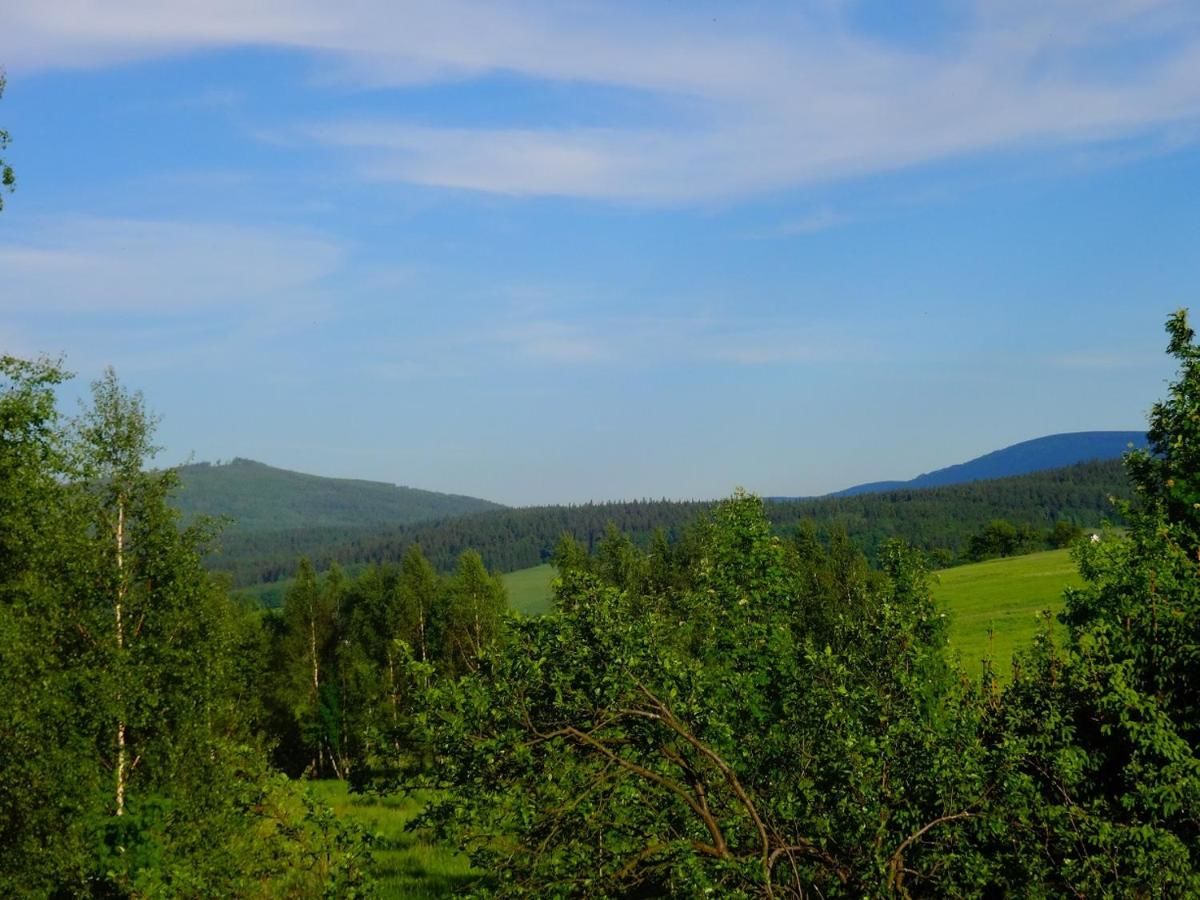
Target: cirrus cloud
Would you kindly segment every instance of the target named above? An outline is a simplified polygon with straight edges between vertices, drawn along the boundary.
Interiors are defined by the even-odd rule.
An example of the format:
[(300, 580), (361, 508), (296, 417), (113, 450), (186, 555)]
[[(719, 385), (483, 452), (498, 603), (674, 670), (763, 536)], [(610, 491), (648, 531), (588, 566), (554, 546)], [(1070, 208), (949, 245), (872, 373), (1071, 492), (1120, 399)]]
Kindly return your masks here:
[(338, 244), (325, 237), (235, 225), (70, 216), (44, 220), (5, 238), (0, 246), (0, 268), (5, 274), (5, 289), (0, 298), (0, 311), (99, 313), (132, 312), (170, 315), (224, 308), (286, 305), (296, 292), (306, 291), (339, 268), (345, 253)]
[(1157, 137), (1200, 121), (1200, 8), (1191, 0), (980, 0), (962, 5), (940, 39), (922, 47), (863, 28), (850, 2), (653, 9), (639, 4), (559, 4), (449, 0), (434, 4), (354, 0), (334, 6), (310, 0), (175, 2), (73, 0), (67, 3), (9, 0), (0, 16), (12, 70), (105, 65), (228, 47), (281, 47), (307, 56), (328, 82), (393, 89), (502, 76), (534, 84), (591, 85), (630, 91), (656, 112), (650, 128), (615, 116), (604, 126), (572, 124), (570, 115), (485, 126), (391, 114), (365, 118), (296, 120), (291, 129), (336, 149), (363, 178), (519, 196), (545, 195), (673, 204), (721, 200), (1002, 150)]

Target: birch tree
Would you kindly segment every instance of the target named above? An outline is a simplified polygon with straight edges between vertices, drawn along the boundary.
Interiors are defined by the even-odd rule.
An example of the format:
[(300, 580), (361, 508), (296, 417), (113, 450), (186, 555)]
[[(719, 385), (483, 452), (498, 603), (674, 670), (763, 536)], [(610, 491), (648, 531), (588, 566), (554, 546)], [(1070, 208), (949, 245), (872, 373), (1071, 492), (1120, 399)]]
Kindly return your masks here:
[(499, 633), (507, 601), (504, 585), (499, 579), (489, 574), (479, 554), (474, 551), (463, 552), (449, 588), (449, 599), (444, 639), (446, 644), (446, 661), (451, 670), (456, 672), (475, 671), (483, 654), (495, 641)]
[(58, 417), (53, 390), (66, 376), (55, 362), (0, 358), (0, 673), (0, 896), (319, 896), (326, 890), (343, 897), (361, 877), (357, 846), (268, 771), (244, 709), (251, 667), (238, 655), (258, 619), (245, 617), (204, 571), (200, 560), (209, 532), (202, 522), (183, 528), (168, 500), (175, 476), (143, 469), (153, 451), (153, 422), (140, 395), (124, 390), (111, 370), (94, 384), (90, 405), (69, 424)]
[(440, 609), (444, 602), (445, 592), (442, 582), (423, 553), (419, 545), (413, 544), (406, 552), (402, 560), (399, 583), (400, 603), (399, 613), (404, 624), (409, 629), (408, 639), (421, 662), (429, 662), (435, 641), (433, 633)]
[[(126, 705), (130, 702), (124, 682), (128, 680), (130, 640), (140, 636), (148, 609), (129, 610), (132, 565), (128, 561), (130, 534), (138, 526), (133, 520), (138, 513), (135, 508), (147, 494), (165, 488), (142, 470), (158, 449), (151, 441), (157, 421), (147, 414), (142, 394), (126, 392), (119, 384), (114, 370), (109, 366), (102, 378), (92, 383), (92, 404), (76, 421), (78, 455), (81, 473), (94, 487), (98, 502), (96, 509), (97, 532), (108, 545), (102, 551), (102, 582), (107, 584), (112, 614), (111, 632), (116, 679), (114, 736), (114, 809), (116, 816), (123, 816), (130, 767), (139, 760), (130, 758)], [(131, 621), (131, 612), (139, 618)]]
[(328, 699), (336, 686), (330, 682), (337, 627), (335, 597), (332, 591), (324, 589), (310, 562), (304, 558), (299, 566), (294, 584), (286, 595), (282, 616), (283, 631), (279, 653), (279, 664), (284, 673), (283, 698), (298, 730), (300, 739), (309, 756), (308, 771), (315, 776), (338, 774), (334, 742), (328, 728)]

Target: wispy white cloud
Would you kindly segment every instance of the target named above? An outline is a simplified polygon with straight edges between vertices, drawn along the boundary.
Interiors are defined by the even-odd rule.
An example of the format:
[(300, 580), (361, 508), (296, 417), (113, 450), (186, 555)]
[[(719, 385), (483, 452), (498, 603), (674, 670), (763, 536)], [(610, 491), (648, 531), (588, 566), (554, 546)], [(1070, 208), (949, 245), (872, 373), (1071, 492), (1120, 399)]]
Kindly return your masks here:
[(613, 359), (613, 347), (603, 340), (587, 334), (580, 325), (564, 322), (541, 320), (525, 322), (497, 329), (493, 340), (510, 348), (516, 355), (532, 361), (557, 364), (594, 363)]
[(47, 219), (5, 237), (0, 244), (0, 271), (5, 272), (0, 312), (140, 313), (168, 316), (217, 309), (285, 306), (339, 268), (345, 252), (337, 243), (319, 236), (230, 225), (81, 217)]
[(879, 343), (867, 337), (849, 335), (822, 323), (807, 325), (790, 321), (768, 322), (746, 322), (730, 318), (709, 316), (658, 318), (636, 316), (570, 321), (543, 318), (497, 329), (480, 338), (480, 342), (497, 344), (532, 362), (550, 365), (613, 364), (625, 367), (689, 364), (712, 364), (738, 366), (791, 365), (819, 363), (856, 363), (879, 358)]
[(333, 5), (314, 0), (176, 3), (9, 0), (0, 16), (13, 70), (96, 65), (227, 46), (278, 46), (309, 53), (328, 75), (388, 88), (514, 73), (530, 79), (610, 86), (638, 92), (659, 109), (658, 124), (645, 128), (614, 119), (607, 128), (544, 123), (467, 128), (395, 117), (298, 123), (295, 130), (343, 151), (364, 178), (515, 195), (554, 195), (661, 203), (688, 203), (734, 197), (1004, 149), (1116, 140), (1168, 129), (1184, 135), (1200, 118), (1200, 6), (1192, 0), (973, 0), (947, 38), (922, 51), (856, 32), (835, 4), (731, 9), (718, 23), (687, 5), (652, 11), (643, 5), (443, 1), (428, 5), (359, 0)]
[(815, 234), (848, 225), (857, 221), (856, 217), (836, 210), (827, 206), (823, 206), (779, 223), (773, 227), (752, 232), (744, 236), (753, 239), (766, 239), (794, 237)]

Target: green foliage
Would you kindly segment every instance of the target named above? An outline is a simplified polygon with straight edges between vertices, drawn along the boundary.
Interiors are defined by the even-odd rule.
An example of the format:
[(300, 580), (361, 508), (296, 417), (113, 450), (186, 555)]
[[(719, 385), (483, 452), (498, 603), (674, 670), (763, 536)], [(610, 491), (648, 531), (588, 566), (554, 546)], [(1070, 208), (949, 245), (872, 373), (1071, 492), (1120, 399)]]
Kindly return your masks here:
[[(928, 596), (921, 556), (893, 542), (879, 547), (875, 572), (841, 529), (805, 524), (781, 541), (759, 501), (739, 495), (674, 542), (657, 537), (648, 555), (610, 529), (585, 561), (571, 541), (560, 543), (555, 610), (537, 619), (516, 619), (464, 677), (435, 680), (416, 698), (390, 764), (377, 772), (377, 786), (442, 791), (421, 822), (465, 850), (486, 875), (477, 890), (503, 896), (911, 896), (1192, 896), (1200, 890), (1200, 762), (1197, 757), (1200, 578), (1200, 500), (1192, 497), (1200, 402), (1200, 356), (1181, 316), (1170, 323), (1183, 375), (1152, 417), (1152, 452), (1130, 458), (1137, 499), (1123, 508), (1129, 535), (1073, 544), (1084, 585), (1067, 593), (1062, 647), (1047, 628), (1018, 659), (1006, 688), (986, 664), (978, 691), (956, 677), (945, 661), (946, 622)], [(1012, 553), (1043, 538), (1010, 522), (983, 522), (979, 555)], [(1049, 533), (1061, 543), (1077, 536), (1071, 524)], [(415, 678), (430, 669), (410, 660)]]
[[(1077, 566), (1068, 551), (1064, 549), (944, 568), (933, 577), (931, 592), (949, 618), (948, 650), (960, 654), (965, 672), (978, 677), (985, 658), (989, 659), (998, 679), (1007, 680), (1013, 652), (1028, 645), (1045, 626), (1043, 611), (1059, 612), (1062, 608), (1065, 588), (1083, 586)], [(547, 564), (502, 575), (513, 610), (537, 616), (551, 610), (555, 569)], [(647, 555), (649, 566), (658, 558), (669, 560), (680, 551), (671, 545), (665, 551), (652, 549)], [(825, 551), (813, 529), (810, 533), (818, 555)]]
[(444, 618), (448, 591), (416, 546), (408, 552), (401, 566), (373, 567), (364, 572), (349, 588), (338, 650), (341, 702), (348, 728), (344, 740), (347, 763), (376, 756), (406, 714), (412, 693), (421, 687), (407, 678), (406, 661), (412, 656), (427, 661), (438, 644), (437, 623)]
[(1065, 520), (1058, 520), (1047, 536), (1047, 541), (1053, 549), (1061, 549), (1069, 547), (1083, 536), (1083, 530), (1080, 526)]
[(1042, 542), (1041, 537), (1033, 527), (1026, 525), (1016, 525), (1004, 519), (997, 519), (990, 522), (979, 532), (971, 537), (965, 553), (966, 558), (973, 561), (980, 561), (997, 557), (1005, 557), (1016, 556), (1031, 552)]
[(604, 581), (620, 589), (634, 589), (643, 580), (645, 566), (642, 554), (637, 549), (630, 538), (618, 529), (614, 523), (608, 523), (600, 540), (597, 545), (593, 565), (594, 571)]
[(400, 566), (371, 566), (354, 579), (347, 579), (336, 566), (320, 578), (307, 560), (302, 560), (280, 612), (269, 615), (270, 639), (266, 726), (273, 744), (275, 764), (292, 775), (357, 779), (356, 767), (394, 750), (416, 697), (434, 679), (478, 669), (480, 659), (502, 635), (502, 620), (507, 605), (504, 584), (485, 569), (479, 555), (465, 552), (453, 577), (439, 577), (416, 546), (410, 548)]
[(994, 847), (1012, 893), (1027, 893), (1031, 885), (1053, 894), (1098, 895), (1194, 896), (1200, 893), (1200, 747), (1200, 561), (1200, 515), (1192, 492), (1200, 462), (1200, 355), (1183, 311), (1169, 319), (1170, 349), (1182, 368), (1165, 401), (1155, 405), (1151, 414), (1150, 451), (1129, 454), (1128, 463), (1137, 498), (1125, 508), (1129, 526), (1125, 539), (1077, 544), (1076, 553), (1085, 586), (1068, 592), (1062, 618), (1068, 632), (1064, 647), (1044, 638), (1023, 658), (991, 724), (1009, 798), (1003, 844)]
[[(288, 750), (292, 753), (303, 746), (307, 760), (305, 771), (317, 777), (340, 773), (339, 759), (340, 741), (338, 691), (329, 684), (334, 675), (340, 626), (339, 617), (342, 589), (341, 578), (336, 569), (319, 580), (308, 560), (301, 560), (297, 576), (285, 599), (281, 617), (280, 635), (275, 656), (276, 699), (290, 713)], [(284, 768), (291, 768), (283, 758)]]
[(0, 890), (4, 896), (276, 895), (292, 879), (289, 860), (306, 844), (319, 845), (328, 864), (320, 877), (292, 895), (313, 896), (340, 877), (347, 886), (360, 879), (359, 842), (314, 809), (300, 808), (282, 818), (267, 810), (267, 800), (287, 791), (270, 780), (254, 734), (253, 665), (237, 654), (258, 649), (257, 619), (230, 602), (200, 567), (203, 527), (181, 528), (166, 500), (171, 473), (147, 474), (141, 468), (151, 448), (152, 424), (138, 395), (124, 392), (111, 371), (93, 385), (93, 403), (67, 427), (56, 414), (52, 389), (66, 377), (56, 364), (3, 358), (0, 402), (4, 439), (0, 448), (0, 663), (6, 676), (0, 707)]
[(887, 549), (887, 576), (875, 577), (850, 553), (807, 558), (773, 535), (759, 500), (740, 495), (717, 509), (686, 543), (678, 589), (630, 589), (586, 571), (567, 571), (558, 586), (554, 614), (510, 621), (508, 639), (483, 655), (479, 673), (436, 683), (424, 695), (406, 736), (413, 748), (397, 757), (400, 785), (435, 785), (447, 792), (422, 821), (469, 851), (476, 866), (492, 874), (482, 889), (504, 895), (756, 895), (768, 890), (857, 896), (910, 882), (951, 893), (970, 868), (964, 855), (952, 873), (943, 854), (957, 849), (956, 826), (981, 802), (982, 754), (942, 660), (943, 626), (928, 595), (919, 557), (897, 545)]
[(590, 571), (592, 562), (586, 547), (569, 532), (564, 531), (555, 545), (550, 561), (554, 568), (562, 575), (575, 571), (583, 572)]
[(1137, 499), (1125, 509), (1130, 524), (1125, 541), (1082, 544), (1078, 549), (1079, 565), (1089, 587), (1068, 595), (1065, 620), (1071, 628), (1073, 651), (1086, 656), (1099, 655), (1128, 664), (1132, 688), (1153, 698), (1193, 748), (1200, 745), (1200, 410), (1200, 354), (1183, 310), (1169, 319), (1170, 351), (1182, 367), (1166, 401), (1154, 405), (1150, 418), (1150, 451), (1131, 452), (1128, 461)]
[(6, 591), (19, 590), (17, 583), (23, 576), (30, 577), (45, 563), (44, 555), (53, 551), (53, 535), (61, 533), (61, 488), (56, 477), (65, 467), (65, 448), (53, 390), (69, 377), (59, 362), (46, 359), (27, 361), (3, 355), (0, 359), (0, 497), (0, 575)]
[(496, 577), (489, 574), (479, 554), (473, 551), (466, 551), (460, 559), (458, 569), (448, 584), (448, 600), (442, 632), (446, 668), (452, 672), (475, 671), (483, 657), (499, 637), (503, 616), (507, 607), (507, 597), (503, 583)]
[(428, 661), (432, 655), (432, 648), (438, 644), (436, 629), (439, 622), (446, 617), (443, 612), (446, 600), (446, 590), (418, 544), (412, 544), (406, 552), (401, 565), (400, 588), (405, 621), (408, 631), (402, 638), (408, 641), (422, 661)]
[[(354, 579), (303, 562), (278, 614), (231, 602), (200, 566), (211, 529), (201, 520), (184, 528), (167, 502), (174, 474), (145, 472), (155, 420), (107, 371), (82, 415), (64, 424), (53, 397), (66, 375), (55, 361), (0, 358), (0, 750), (0, 886), (3, 896), (364, 896), (371, 840), (266, 766), (260, 727), (269, 728), (280, 764), (430, 800), (414, 827), (468, 852), (478, 893), (511, 896), (1198, 896), (1200, 891), (1200, 351), (1182, 312), (1167, 323), (1181, 375), (1151, 414), (1150, 449), (1127, 459), (1135, 497), (1118, 508), (1129, 530), (1095, 543), (1075, 540), (1082, 517), (1064, 496), (1095, 490), (1106, 469), (1088, 466), (1006, 485), (951, 488), (958, 530), (920, 519), (941, 492), (768, 505), (743, 493), (712, 507), (671, 505), (670, 516), (707, 510), (695, 525), (663, 528), (656, 504), (537, 513), (522, 521), (516, 510), (437, 526), (435, 560), (474, 534), (492, 541), (516, 521), (514, 559), (537, 546), (558, 565), (550, 614), (507, 618), (505, 589), (478, 552), (459, 553), (454, 575), (443, 577), (407, 533), (402, 563), (369, 565)], [(1046, 627), (1016, 660), (1007, 686), (988, 663), (976, 687), (947, 663), (947, 623), (927, 588), (926, 555), (885, 537), (903, 519), (925, 540), (999, 556), (1043, 540), (1070, 543), (1083, 581), (1067, 593), (1059, 631)], [(996, 618), (1010, 599), (969, 580), (989, 566), (1022, 567), (1012, 607), (1028, 611), (1045, 581), (1067, 577), (1043, 555), (945, 572), (942, 586), (971, 586), (977, 613)], [(1043, 519), (996, 516), (1017, 483)]]

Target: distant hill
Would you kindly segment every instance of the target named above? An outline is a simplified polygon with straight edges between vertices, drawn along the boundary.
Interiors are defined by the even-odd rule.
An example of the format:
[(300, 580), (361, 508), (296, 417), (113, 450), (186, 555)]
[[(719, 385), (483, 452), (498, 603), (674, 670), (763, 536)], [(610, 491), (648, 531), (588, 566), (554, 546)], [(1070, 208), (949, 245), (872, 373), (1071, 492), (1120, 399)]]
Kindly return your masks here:
[(1139, 449), (1147, 446), (1146, 433), (1135, 431), (1093, 431), (1057, 434), (1021, 442), (965, 462), (924, 474), (907, 481), (884, 481), (857, 485), (829, 495), (839, 497), (916, 488), (938, 487), (1026, 474), (1068, 466), (1083, 462), (1118, 458), (1132, 446)]
[[(321, 570), (336, 562), (346, 567), (399, 561), (409, 545), (418, 544), (436, 568), (448, 572), (464, 549), (476, 549), (493, 571), (510, 572), (547, 563), (558, 538), (567, 531), (593, 551), (609, 521), (643, 546), (657, 528), (676, 538), (694, 520), (714, 506), (709, 502), (642, 501), (636, 502), (503, 509), (427, 523), (345, 528), (305, 528), (253, 534), (227, 534), (207, 562), (212, 569), (228, 573), (236, 587), (275, 582), (291, 577), (301, 556), (308, 556)], [(1131, 492), (1121, 461), (1112, 459), (1019, 476), (925, 489), (907, 488), (885, 493), (767, 502), (767, 514), (780, 535), (792, 533), (800, 522), (810, 521), (824, 536), (841, 529), (873, 559), (888, 539), (897, 536), (924, 550), (959, 554), (973, 535), (992, 520), (1001, 518), (1045, 531), (1062, 519), (1088, 528), (1116, 515), (1110, 497), (1128, 498)]]
[(200, 463), (180, 467), (181, 484), (172, 500), (187, 518), (197, 515), (224, 516), (234, 520), (226, 531), (238, 533), (261, 533), (306, 528), (338, 528), (403, 525), (505, 508), (498, 504), (471, 497), (427, 491), (380, 482), (322, 477), (276, 468), (245, 458), (221, 464)]

